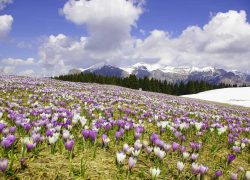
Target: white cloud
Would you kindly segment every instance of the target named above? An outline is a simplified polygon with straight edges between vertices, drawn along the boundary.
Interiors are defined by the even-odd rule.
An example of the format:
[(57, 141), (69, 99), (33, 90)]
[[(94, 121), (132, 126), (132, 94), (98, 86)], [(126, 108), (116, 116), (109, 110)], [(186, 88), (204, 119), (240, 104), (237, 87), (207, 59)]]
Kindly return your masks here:
[(31, 76), (35, 75), (35, 74), (34, 70), (30, 69), (26, 69), (28, 70), (21, 71), (21, 72), (17, 74), (21, 75), (26, 76)]
[(16, 46), (19, 48), (24, 49), (30, 49), (34, 46), (33, 45), (32, 43), (28, 43), (23, 41), (19, 42), (18, 42)]
[(0, 39), (7, 35), (7, 34), (11, 29), (13, 21), (13, 17), (10, 15), (3, 15), (1, 16), (0, 17)]
[(1, 66), (0, 67), (0, 74), (14, 74), (15, 72), (15, 67), (11, 66), (3, 66), (5, 67)]
[(13, 0), (0, 0), (0, 11), (6, 8), (7, 5), (13, 3)]
[(154, 57), (160, 60), (158, 63), (166, 65), (183, 65), (206, 66), (218, 66), (223, 68), (244, 70), (245, 71), (249, 69), (250, 45), (250, 25), (247, 21), (245, 11), (229, 11), (225, 13), (219, 13), (212, 17), (208, 24), (202, 27), (195, 26), (191, 26), (185, 29), (179, 37), (172, 38), (167, 32), (156, 30), (152, 31), (149, 37), (142, 41), (138, 41), (137, 46), (137, 54), (141, 57)]
[[(52, 35), (45, 39), (39, 48), (39, 64), (43, 66), (46, 71), (57, 73), (66, 73), (71, 68), (84, 68), (100, 62), (106, 62), (116, 65), (127, 65), (142, 61), (150, 63), (157, 63), (161, 65), (184, 66), (214, 66), (229, 69), (236, 69), (246, 71), (249, 69), (250, 46), (250, 26), (247, 20), (245, 11), (229, 11), (225, 13), (219, 13), (214, 15), (207, 24), (202, 27), (196, 26), (187, 27), (178, 37), (172, 37), (168, 32), (160, 30), (154, 30), (144, 39), (137, 39), (130, 36), (130, 32), (131, 28), (138, 18), (141, 13), (137, 6), (134, 6), (136, 13), (138, 9), (138, 14), (129, 20), (120, 20), (127, 25), (116, 24), (113, 32), (111, 26), (108, 29), (103, 23), (101, 17), (92, 17), (86, 13), (86, 17), (81, 17), (79, 13), (84, 9), (92, 15), (97, 11), (87, 9), (88, 7), (85, 1), (78, 1), (80, 8), (78, 11), (76, 3), (72, 5), (73, 1), (70, 1), (65, 5), (63, 10), (66, 18), (77, 24), (86, 24), (90, 32), (88, 37), (82, 37), (75, 39), (62, 34)], [(125, 31), (120, 32), (116, 26), (125, 27), (127, 35), (120, 39), (116, 38)], [(96, 31), (100, 31), (104, 29), (104, 35), (100, 32), (96, 34), (91, 28), (93, 21), (97, 28)], [(114, 48), (110, 48), (117, 42), (111, 43), (109, 39), (112, 41), (113, 37), (120, 43)], [(104, 16), (104, 21), (112, 19), (110, 14)], [(106, 37), (98, 37), (101, 34)], [(97, 0), (92, 2), (102, 2)], [(98, 39), (96, 42), (92, 39)], [(108, 33), (110, 34), (106, 34), (106, 29)]]
[(85, 38), (81, 38), (77, 41), (68, 37), (63, 34), (60, 34), (56, 36), (52, 35), (45, 39), (43, 43), (39, 48), (39, 52), (38, 54), (39, 58), (39, 62), (43, 67), (49, 71), (55, 71), (60, 73), (64, 73), (68, 70), (66, 66), (70, 67), (70, 66), (74, 67), (75, 66), (79, 63), (80, 66), (81, 63), (91, 65), (93, 62), (88, 62), (87, 55), (85, 51)]
[(7, 58), (5, 59), (3, 59), (2, 62), (3, 63), (7, 65), (18, 66), (24, 66), (33, 65), (34, 63), (34, 59), (32, 58), (28, 58), (25, 60), (21, 59)]
[(89, 1), (83, 0), (69, 0), (64, 6), (62, 10), (62, 14), (64, 14), (66, 19), (78, 25), (86, 25), (90, 36), (89, 37), (85, 48), (92, 51), (98, 52), (109, 51), (120, 48), (123, 42), (130, 38), (130, 33), (132, 26), (136, 26), (136, 22), (139, 18), (143, 11), (142, 6), (144, 1), (118, 0), (93, 0)]

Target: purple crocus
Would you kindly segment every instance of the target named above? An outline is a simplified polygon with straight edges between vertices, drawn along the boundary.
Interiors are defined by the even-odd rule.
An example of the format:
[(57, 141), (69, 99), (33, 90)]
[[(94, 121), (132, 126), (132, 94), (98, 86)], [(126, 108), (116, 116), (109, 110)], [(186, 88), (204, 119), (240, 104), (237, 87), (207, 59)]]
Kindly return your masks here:
[(116, 134), (116, 141), (118, 141), (121, 136), (121, 135), (120, 131), (117, 131)]
[(223, 174), (221, 170), (216, 170), (215, 173), (215, 177), (217, 178), (221, 176), (223, 175), (221, 174)]
[(199, 174), (200, 170), (200, 168), (198, 164), (196, 163), (192, 163), (191, 168), (193, 174)]
[(135, 165), (137, 161), (137, 159), (132, 157), (131, 156), (128, 160), (128, 161), (129, 168), (130, 172)]
[(14, 135), (8, 135), (7, 137), (2, 140), (1, 145), (6, 149), (7, 149), (12, 146), (13, 143), (15, 142), (16, 138)]
[(31, 124), (24, 124), (24, 127), (27, 132), (31, 129), (32, 125), (31, 127)]
[(51, 130), (47, 129), (46, 132), (46, 136), (48, 137), (53, 135), (53, 132)]
[(89, 138), (93, 141), (95, 141), (97, 137), (97, 131), (95, 130), (91, 130), (89, 134)]
[(200, 165), (199, 167), (199, 171), (201, 175), (205, 174), (208, 170), (208, 167), (203, 165)]
[(107, 147), (110, 141), (110, 138), (105, 134), (103, 134), (102, 137), (102, 143), (104, 147)]
[(180, 146), (180, 150), (182, 153), (186, 151), (186, 146)]
[(90, 133), (90, 130), (86, 129), (87, 130), (82, 130), (82, 134), (85, 140), (89, 137)]
[(30, 140), (26, 145), (27, 151), (30, 151), (36, 147), (36, 143), (34, 142), (32, 141), (34, 140)]
[(238, 153), (240, 153), (241, 148), (238, 146), (233, 146), (233, 149), (232, 147), (233, 152)]
[(156, 133), (152, 133), (152, 135), (150, 137), (150, 141), (153, 142), (157, 139), (160, 139), (160, 136)]
[(10, 139), (4, 138), (1, 143), (2, 147), (6, 149), (8, 149), (12, 144), (13, 143), (9, 140)]
[(0, 124), (0, 132), (2, 132), (2, 130), (7, 126), (5, 124), (1, 123)]
[(11, 127), (10, 128), (10, 133), (13, 133), (11, 134), (15, 133), (16, 129), (16, 128), (17, 127), (13, 126)]
[(236, 156), (235, 158), (235, 155), (231, 154), (228, 154), (228, 161), (229, 165), (234, 159), (235, 161)]
[(172, 144), (172, 149), (174, 153), (177, 149), (178, 149), (180, 145), (178, 143), (174, 142)]
[(8, 160), (4, 158), (3, 157), (0, 161), (0, 169), (3, 173), (7, 170), (8, 166)]
[(72, 138), (71, 140), (68, 140), (64, 143), (65, 147), (68, 151), (72, 151), (72, 150), (74, 146), (75, 142)]

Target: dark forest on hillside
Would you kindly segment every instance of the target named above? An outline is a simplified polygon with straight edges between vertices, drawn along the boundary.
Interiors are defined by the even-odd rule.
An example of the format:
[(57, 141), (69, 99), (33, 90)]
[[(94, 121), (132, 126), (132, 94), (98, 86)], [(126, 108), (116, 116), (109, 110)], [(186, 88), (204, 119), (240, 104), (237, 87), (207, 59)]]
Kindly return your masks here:
[(170, 83), (166, 81), (162, 81), (155, 79), (150, 79), (147, 77), (142, 78), (138, 78), (134, 75), (129, 75), (131, 76), (123, 78), (113, 77), (107, 77), (94, 74), (90, 73), (87, 74), (83, 73), (79, 73), (81, 74), (63, 75), (53, 78), (56, 79), (66, 81), (78, 82), (91, 83), (97, 83), (102, 84), (115, 85), (125, 87), (133, 89), (140, 89), (140, 88), (145, 91), (157, 92), (162, 93), (174, 95), (181, 95), (192, 94), (209, 90), (221, 88), (233, 87), (237, 87), (237, 85), (223, 84), (223, 83), (216, 85), (218, 84), (211, 84), (204, 81), (190, 81), (186, 83), (182, 82), (176, 83)]

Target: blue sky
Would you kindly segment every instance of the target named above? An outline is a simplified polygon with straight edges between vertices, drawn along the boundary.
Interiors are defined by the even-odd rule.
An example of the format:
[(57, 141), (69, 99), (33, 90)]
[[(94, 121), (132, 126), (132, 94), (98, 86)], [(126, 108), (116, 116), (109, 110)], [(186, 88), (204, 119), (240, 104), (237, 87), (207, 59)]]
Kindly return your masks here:
[[(192, 39), (188, 35), (182, 38), (181, 34), (189, 27), (202, 28), (214, 19), (226, 21), (233, 26), (235, 22), (228, 22), (236, 16), (244, 21), (239, 27), (245, 27), (244, 34), (237, 35), (237, 42), (248, 37), (248, 27), (250, 20), (250, 1), (245, 0), (147, 0), (139, 5), (130, 1), (121, 3), (117, 1), (126, 1), (124, 0), (105, 0), (102, 2), (99, 0), (91, 0), (96, 2), (89, 5), (90, 7), (86, 9), (85, 5), (89, 3), (84, 0), (80, 0), (81, 6), (72, 5), (73, 0), (44, 0), (40, 1), (28, 0), (19, 1), (15, 0), (9, 3), (5, 3), (5, 7), (0, 10), (0, 16), (8, 15), (12, 17), (11, 29), (2, 32), (2, 37), (0, 32), (0, 70), (4, 71), (5, 66), (13, 66), (14, 72), (24, 71), (31, 72), (38, 69), (45, 72), (50, 67), (59, 64), (66, 71), (71, 68), (82, 66), (82, 68), (104, 61), (117, 65), (128, 65), (140, 61), (165, 65), (188, 65), (192, 66), (199, 65), (201, 61), (208, 61), (201, 64), (205, 66), (214, 66), (216, 65), (230, 69), (246, 70), (239, 66), (235, 66), (234, 62), (225, 62), (226, 56), (224, 50), (228, 52), (232, 45), (225, 44), (222, 48), (220, 44), (219, 50), (224, 51), (219, 53), (213, 49), (211, 56), (205, 56), (209, 51), (203, 51), (199, 54), (197, 51), (187, 52), (188, 55), (178, 54), (164, 54), (163, 51), (176, 51), (175, 41), (194, 41), (198, 44), (198, 40)], [(8, 58), (13, 60), (18, 59), (25, 62), (28, 58), (32, 58), (34, 62), (29, 65), (22, 66), (22, 63), (6, 63)], [(70, 61), (63, 59), (63, 56), (71, 57), (69, 49), (74, 47), (74, 43), (81, 47), (74, 49), (74, 54), (79, 54)], [(66, 41), (63, 47), (59, 50), (55, 48), (50, 40), (53, 36), (60, 45), (59, 41)], [(116, 12), (109, 3), (113, 3), (114, 7), (126, 6), (128, 11), (124, 12)], [(162, 52), (153, 53), (149, 54), (149, 48), (153, 46), (159, 46), (158, 50), (162, 50)], [(216, 36), (205, 30), (196, 35), (206, 39), (206, 34)], [(105, 14), (110, 11), (114, 11), (114, 17), (121, 16), (121, 21)], [(247, 64), (246, 60), (249, 54), (239, 58), (244, 59), (242, 64)], [(217, 63), (208, 60), (214, 57), (218, 57)], [(224, 13), (227, 19), (222, 19), (218, 13)], [(156, 39), (160, 37), (166, 41), (160, 43)], [(85, 43), (80, 40), (81, 36), (87, 39)], [(90, 9), (95, 6), (99, 7), (94, 12)], [(84, 14), (74, 14), (77, 10), (73, 8), (78, 8), (79, 12)], [(235, 29), (227, 33), (235, 35)], [(109, 22), (110, 19), (109, 27), (102, 22)], [(103, 29), (107, 31), (105, 35), (101, 33)], [(104, 46), (99, 47), (99, 39)], [(226, 26), (224, 27), (212, 27), (215, 28), (231, 28)], [(61, 33), (63, 35), (61, 39), (57, 39)], [(104, 38), (100, 38), (101, 35), (110, 37)], [(105, 8), (107, 12), (100, 8), (101, 6)], [(47, 57), (40, 57), (43, 53)], [(193, 62), (188, 63), (191, 57)], [(93, 18), (93, 16), (101, 16), (97, 18)], [(102, 11), (99, 15), (97, 11)], [(127, 48), (127, 44), (132, 46)], [(118, 64), (118, 60), (123, 62)], [(240, 13), (243, 9), (244, 13)], [(191, 35), (190, 31), (187, 34)]]

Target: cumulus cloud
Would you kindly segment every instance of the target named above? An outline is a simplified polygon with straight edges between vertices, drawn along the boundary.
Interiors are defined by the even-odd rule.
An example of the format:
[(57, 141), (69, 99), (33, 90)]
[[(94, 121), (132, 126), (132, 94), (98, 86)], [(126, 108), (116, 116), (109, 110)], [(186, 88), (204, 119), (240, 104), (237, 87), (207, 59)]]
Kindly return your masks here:
[(13, 3), (13, 0), (0, 0), (0, 11), (6, 8), (7, 5)]
[(5, 59), (3, 59), (2, 62), (3, 63), (7, 65), (18, 66), (24, 66), (33, 65), (34, 63), (34, 59), (32, 58), (28, 58), (25, 60), (21, 59), (7, 58)]
[(85, 48), (97, 53), (100, 51), (108, 51), (120, 48), (123, 42), (130, 38), (130, 33), (132, 26), (136, 26), (136, 22), (139, 18), (143, 11), (142, 6), (144, 1), (118, 0), (93, 0), (89, 1), (83, 0), (70, 0), (63, 6), (62, 12), (66, 19), (78, 25), (86, 25), (90, 36), (89, 37)]
[[(102, 4), (102, 0), (90, 1), (74, 1), (70, 0), (64, 7), (62, 11), (67, 19), (79, 25), (85, 24), (89, 31), (89, 36), (75, 39), (62, 34), (50, 36), (44, 40), (39, 49), (39, 62), (46, 69), (59, 73), (65, 73), (71, 68), (79, 67), (84, 68), (100, 62), (106, 62), (115, 65), (129, 65), (141, 61), (163, 65), (180, 66), (212, 66), (229, 69), (236, 69), (246, 71), (249, 69), (250, 46), (250, 25), (247, 20), (245, 11), (230, 11), (223, 13), (218, 13), (211, 17), (210, 21), (202, 27), (196, 26), (189, 26), (177, 37), (173, 37), (166, 31), (154, 29), (149, 35), (143, 39), (138, 39), (131, 37), (130, 32), (142, 12), (141, 6), (137, 6), (130, 1), (112, 0), (112, 2), (123, 3), (127, 8), (125, 12), (131, 12), (127, 9), (131, 9), (132, 15), (126, 20), (126, 13), (113, 11), (106, 13), (105, 9), (98, 6), (94, 6), (97, 2)], [(116, 15), (121, 18), (114, 26), (106, 26), (105, 22), (111, 21), (115, 23), (117, 20)], [(116, 9), (111, 4), (107, 5), (102, 5)], [(97, 18), (94, 14), (98, 14)]]
[(249, 64), (250, 50), (250, 25), (247, 20), (245, 11), (229, 11), (226, 13), (219, 13), (212, 17), (208, 24), (202, 27), (195, 26), (191, 26), (185, 29), (179, 37), (171, 38), (167, 32), (156, 30), (152, 31), (149, 37), (137, 44), (139, 56), (154, 56), (159, 59), (159, 63), (166, 65), (186, 65), (213, 66), (231, 69), (238, 69), (247, 71), (246, 70), (250, 67), (245, 65)]
[(0, 16), (0, 38), (2, 38), (7, 35), (7, 34), (11, 29), (13, 21), (13, 17), (10, 15), (4, 15)]
[(17, 74), (24, 76), (31, 76), (35, 75), (35, 74), (34, 70), (30, 69), (26, 69), (28, 70), (24, 70)]
[(11, 66), (0, 66), (0, 74), (14, 74), (15, 72), (15, 67)]
[[(39, 60), (39, 64), (49, 71), (56, 71), (60, 73), (63, 73), (67, 71), (67, 70), (66, 66), (70, 67), (79, 65), (83, 62), (88, 60), (87, 54), (85, 51), (85, 47), (86, 39), (82, 37), (80, 40), (75, 40), (70, 38), (63, 34), (60, 34), (56, 36), (52, 35), (45, 39), (43, 43), (39, 48), (39, 54), (38, 52)], [(93, 62), (86, 63), (89, 65), (95, 61), (91, 61)]]

